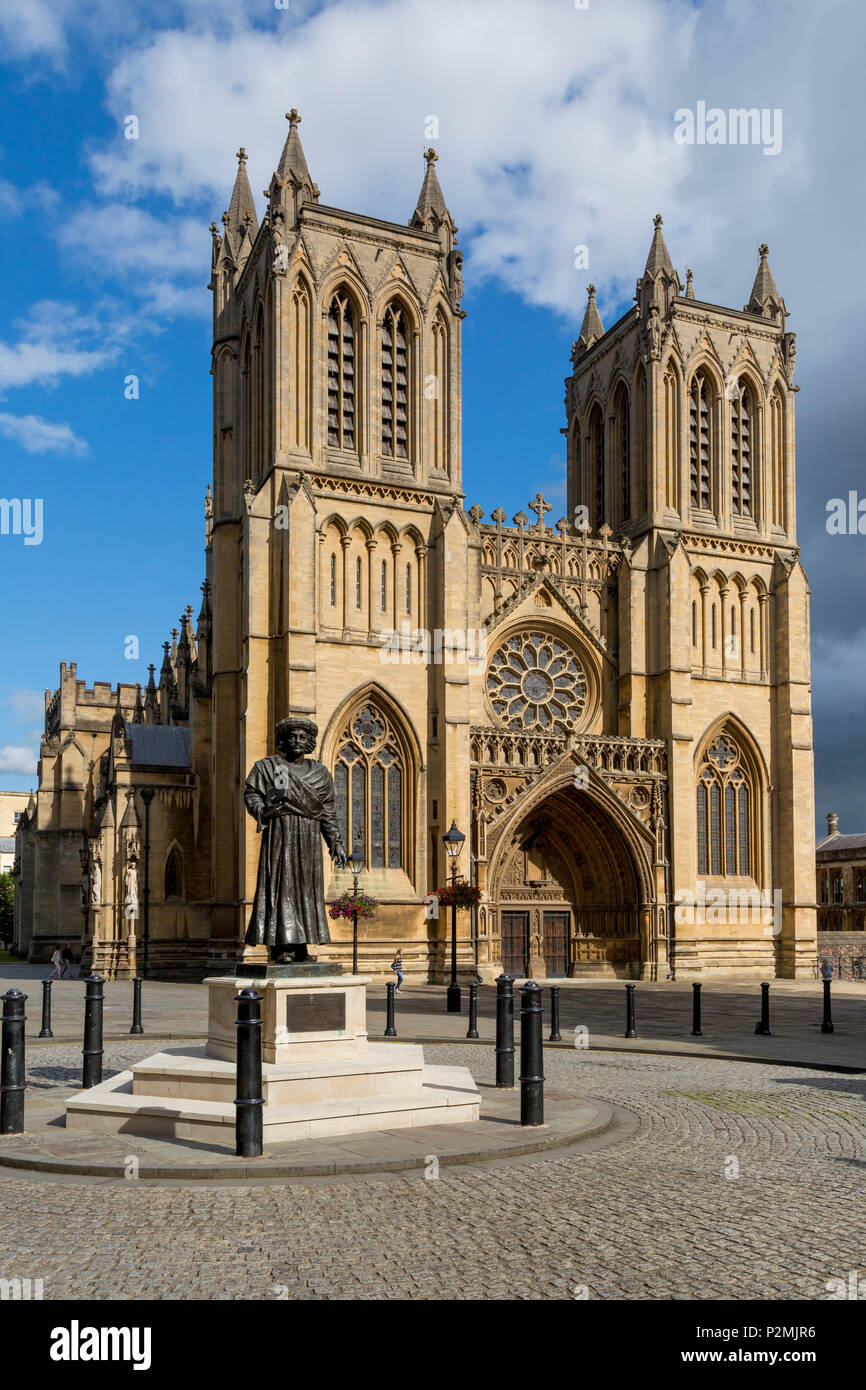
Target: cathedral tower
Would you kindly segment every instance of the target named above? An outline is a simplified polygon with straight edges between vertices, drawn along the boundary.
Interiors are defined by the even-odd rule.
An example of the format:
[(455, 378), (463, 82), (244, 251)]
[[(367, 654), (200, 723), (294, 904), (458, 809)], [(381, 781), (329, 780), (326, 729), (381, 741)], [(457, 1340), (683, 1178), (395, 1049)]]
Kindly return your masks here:
[(213, 590), (213, 898), (213, 965), (236, 951), (255, 883), (259, 843), (240, 796), (248, 768), (270, 750), (274, 722), (289, 714), (314, 717), (341, 796), (347, 848), (361, 848), (366, 862), (365, 887), (382, 901), (381, 921), (422, 923), (432, 873), (428, 821), (447, 799), (449, 815), (468, 816), (468, 785), (447, 787), (446, 766), (466, 766), (466, 718), (459, 687), (410, 652), (418, 633), (430, 630), (433, 608), (467, 628), (468, 581), (445, 594), (445, 558), (457, 565), (469, 531), (461, 510), (461, 254), (430, 149), (417, 206), (406, 227), (324, 205), (309, 172), (293, 109), (285, 146), (268, 190), (265, 215), (258, 221), (243, 149), (222, 234), (213, 226), (214, 475), (211, 567)]

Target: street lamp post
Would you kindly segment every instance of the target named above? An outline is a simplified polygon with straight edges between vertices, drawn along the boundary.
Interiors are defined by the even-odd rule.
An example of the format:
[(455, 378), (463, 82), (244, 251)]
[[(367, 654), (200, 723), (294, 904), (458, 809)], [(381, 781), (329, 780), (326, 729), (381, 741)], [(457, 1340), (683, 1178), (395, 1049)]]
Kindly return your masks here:
[[(446, 1011), (450, 1013), (461, 1013), (461, 992), (457, 980), (457, 910), (456, 901), (452, 901), (451, 970), (451, 979), (447, 992)], [(456, 826), (454, 819), (448, 832), (442, 836), (446, 851), (451, 863), (451, 882), (452, 888), (456, 887), (457, 879), (457, 861), (466, 837)]]
[[(353, 875), (353, 899), (357, 899), (359, 883), (359, 874), (365, 866), (365, 857), (359, 847), (354, 847), (350, 859)], [(352, 912), (353, 926), (353, 975), (358, 975), (358, 916), (357, 905)]]

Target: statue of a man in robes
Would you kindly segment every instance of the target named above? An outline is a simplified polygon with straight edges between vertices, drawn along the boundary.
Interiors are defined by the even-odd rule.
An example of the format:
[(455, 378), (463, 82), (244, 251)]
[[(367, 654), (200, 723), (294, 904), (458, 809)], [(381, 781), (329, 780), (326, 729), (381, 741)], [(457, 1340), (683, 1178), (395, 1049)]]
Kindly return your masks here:
[(320, 835), (325, 840), (335, 867), (346, 868), (348, 858), (337, 825), (335, 789), (331, 775), (321, 763), (305, 756), (315, 749), (319, 729), (312, 720), (288, 717), (277, 724), (275, 734), (276, 754), (257, 761), (249, 773), (243, 800), (262, 835), (256, 894), (246, 939), (248, 944), (268, 945), (272, 962), (315, 960), (308, 952), (308, 945), (331, 941), (326, 920)]

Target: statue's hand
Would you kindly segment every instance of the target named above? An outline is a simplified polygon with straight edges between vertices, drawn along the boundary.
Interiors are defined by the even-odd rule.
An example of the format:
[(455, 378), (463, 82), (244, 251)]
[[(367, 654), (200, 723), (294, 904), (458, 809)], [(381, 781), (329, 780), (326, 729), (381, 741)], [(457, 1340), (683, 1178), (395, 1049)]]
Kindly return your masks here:
[(331, 855), (333, 864), (338, 869), (345, 869), (348, 865), (348, 857), (345, 849), (340, 843), (334, 846)]

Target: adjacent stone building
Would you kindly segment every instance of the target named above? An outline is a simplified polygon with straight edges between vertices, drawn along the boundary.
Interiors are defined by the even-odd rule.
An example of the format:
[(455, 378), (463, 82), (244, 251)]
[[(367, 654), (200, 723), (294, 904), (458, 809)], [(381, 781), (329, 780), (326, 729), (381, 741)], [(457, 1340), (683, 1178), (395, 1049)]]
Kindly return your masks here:
[[(568, 511), (551, 526), (541, 493), (509, 521), (502, 509), (464, 508), (461, 448), (462, 257), (430, 150), (417, 208), (405, 226), (324, 205), (308, 171), (295, 112), (260, 224), (242, 151), (223, 232), (212, 226), (214, 473), (206, 505), (206, 576), (196, 625), (188, 608), (146, 690), (81, 684), (72, 665), (48, 700), (39, 785), (20, 835), (18, 940), (40, 959), (77, 926), (87, 963), (123, 975), (147, 962), (149, 973), (196, 974), (230, 969), (242, 947), (259, 856), (256, 830), (241, 801), (246, 770), (270, 750), (274, 722), (289, 713), (317, 719), (321, 758), (334, 773), (346, 846), (365, 855), (362, 886), (382, 904), (361, 935), (361, 969), (384, 970), (399, 943), (415, 978), (443, 978), (446, 919), (428, 920), (424, 898), (447, 878), (442, 836), (453, 821), (468, 835), (459, 869), (482, 890), (479, 908), (459, 915), (461, 972), (666, 978), (725, 972), (811, 976), (816, 953), (808, 593), (795, 533), (794, 338), (763, 247), (753, 289), (742, 312), (697, 300), (690, 271), (684, 288), (666, 249), (659, 216), (633, 307), (605, 332), (592, 289), (566, 384)], [(321, 954), (347, 959), (349, 927), (341, 922)], [(349, 875), (326, 873), (329, 897), (349, 886)]]

